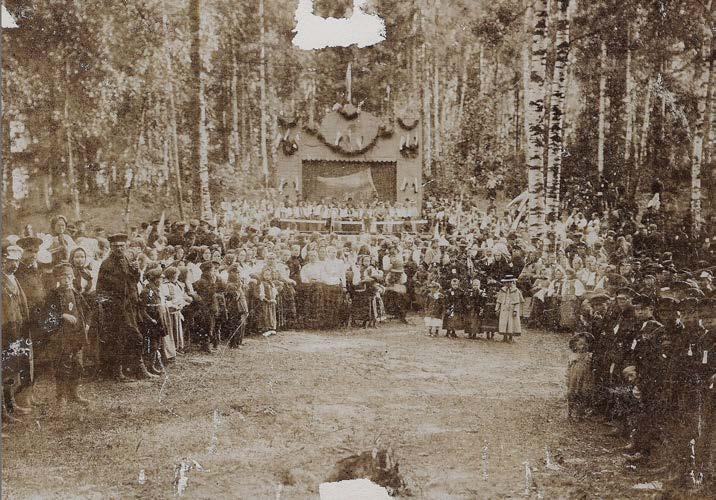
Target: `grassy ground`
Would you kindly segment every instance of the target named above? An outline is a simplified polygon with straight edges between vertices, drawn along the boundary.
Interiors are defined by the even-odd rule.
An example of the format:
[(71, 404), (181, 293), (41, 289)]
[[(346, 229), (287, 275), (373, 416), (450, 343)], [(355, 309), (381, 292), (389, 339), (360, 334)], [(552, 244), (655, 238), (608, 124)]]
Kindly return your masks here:
[[(213, 355), (187, 354), (177, 361), (165, 379), (125, 384), (103, 382), (87, 384), (82, 391), (95, 401), (89, 409), (55, 407), (50, 380), (40, 380), (38, 391), (42, 403), (34, 415), (12, 429), (11, 437), (3, 443), (3, 498), (169, 498), (176, 495), (175, 470), (182, 461), (190, 465), (184, 498), (317, 498), (318, 487), (340, 458), (370, 449), (377, 438), (395, 449), (402, 473), (416, 498), (507, 498), (529, 496), (537, 498), (651, 498), (657, 494), (632, 491), (632, 485), (657, 478), (645, 471), (627, 469), (618, 447), (625, 444), (603, 436), (604, 428), (594, 423), (568, 424), (564, 399), (564, 374), (568, 356), (562, 336), (531, 331), (512, 345), (494, 341), (426, 338), (416, 318), (409, 326), (391, 324), (380, 329), (333, 332), (284, 332), (268, 339), (251, 337), (240, 350), (224, 350)], [(563, 458), (561, 467), (550, 465)]]

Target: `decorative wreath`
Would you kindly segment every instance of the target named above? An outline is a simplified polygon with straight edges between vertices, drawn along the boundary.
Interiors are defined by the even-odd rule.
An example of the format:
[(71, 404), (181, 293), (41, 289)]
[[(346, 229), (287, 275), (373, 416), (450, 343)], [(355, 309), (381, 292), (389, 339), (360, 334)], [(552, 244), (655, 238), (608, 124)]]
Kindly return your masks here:
[(286, 115), (280, 114), (277, 119), (279, 125), (283, 128), (292, 128), (297, 124), (298, 120), (297, 116), (294, 114), (290, 115)]
[(409, 131), (414, 129), (417, 125), (420, 120), (416, 117), (412, 117), (408, 118), (398, 117), (397, 119), (398, 123), (403, 130)]

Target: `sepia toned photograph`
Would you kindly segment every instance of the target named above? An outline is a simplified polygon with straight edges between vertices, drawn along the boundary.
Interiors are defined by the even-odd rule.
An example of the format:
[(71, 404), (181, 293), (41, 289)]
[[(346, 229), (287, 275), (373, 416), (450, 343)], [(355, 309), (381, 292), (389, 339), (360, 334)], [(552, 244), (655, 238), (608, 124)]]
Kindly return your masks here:
[(1, 499), (236, 499), (297, 500), (630, 499), (668, 500), (716, 498), (716, 99), (716, 1), (703, 0), (2, 0), (1, 60), (2, 200), (2, 382)]

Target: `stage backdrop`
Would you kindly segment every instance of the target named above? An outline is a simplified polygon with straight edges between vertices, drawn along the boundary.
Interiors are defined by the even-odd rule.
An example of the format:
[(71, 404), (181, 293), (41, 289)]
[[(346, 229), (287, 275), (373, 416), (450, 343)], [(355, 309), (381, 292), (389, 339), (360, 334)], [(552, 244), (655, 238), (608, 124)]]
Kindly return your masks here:
[(371, 162), (329, 161), (325, 160), (311, 161), (303, 160), (302, 165), (302, 192), (305, 200), (314, 201), (324, 198), (332, 198), (343, 201), (350, 197), (355, 200), (366, 199), (371, 199), (377, 194), (379, 199), (392, 202), (396, 202), (396, 162)]

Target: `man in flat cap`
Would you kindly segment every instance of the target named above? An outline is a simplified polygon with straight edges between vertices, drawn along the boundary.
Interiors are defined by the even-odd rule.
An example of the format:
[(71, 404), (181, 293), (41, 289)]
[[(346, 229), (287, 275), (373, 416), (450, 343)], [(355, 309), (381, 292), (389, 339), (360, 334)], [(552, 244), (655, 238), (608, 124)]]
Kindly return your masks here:
[(201, 277), (194, 285), (195, 291), (199, 298), (196, 321), (197, 327), (195, 333), (203, 352), (212, 353), (212, 344), (216, 347), (218, 343), (217, 320), (221, 311), (221, 295), (225, 288), (218, 278), (218, 274), (214, 264), (210, 261), (206, 261), (200, 265), (201, 273)]
[[(23, 251), (15, 276), (26, 297), (29, 313), (26, 331), (27, 338), (33, 343), (33, 351), (37, 340), (43, 337), (44, 315), (43, 315), (46, 297), (46, 290), (53, 281), (38, 264), (37, 256), (42, 240), (36, 237), (26, 237), (18, 240), (17, 244)], [(24, 380), (24, 389), (17, 398), (20, 405), (29, 408), (33, 403), (32, 392), (34, 381), (34, 376), (32, 380)], [(30, 362), (33, 362), (33, 375), (34, 373), (34, 352)]]
[(108, 238), (110, 243), (110, 254), (100, 267), (97, 283), (97, 294), (104, 313), (100, 352), (108, 374), (120, 381), (127, 381), (123, 369), (133, 369), (137, 378), (153, 378), (157, 376), (147, 370), (142, 357), (143, 338), (138, 326), (139, 316), (139, 300), (137, 284), (140, 278), (139, 270), (129, 260), (125, 254), (125, 250), (128, 238), (126, 234), (113, 234)]

